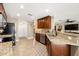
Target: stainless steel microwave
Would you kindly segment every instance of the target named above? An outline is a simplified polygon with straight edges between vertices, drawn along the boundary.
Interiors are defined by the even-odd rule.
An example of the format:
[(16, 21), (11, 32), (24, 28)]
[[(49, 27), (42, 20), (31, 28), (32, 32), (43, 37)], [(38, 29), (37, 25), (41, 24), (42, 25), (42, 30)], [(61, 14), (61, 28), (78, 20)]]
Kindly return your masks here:
[(65, 28), (65, 32), (75, 32), (79, 33), (79, 24), (77, 23), (72, 23), (68, 24), (65, 24), (64, 28), (65, 26), (64, 30)]

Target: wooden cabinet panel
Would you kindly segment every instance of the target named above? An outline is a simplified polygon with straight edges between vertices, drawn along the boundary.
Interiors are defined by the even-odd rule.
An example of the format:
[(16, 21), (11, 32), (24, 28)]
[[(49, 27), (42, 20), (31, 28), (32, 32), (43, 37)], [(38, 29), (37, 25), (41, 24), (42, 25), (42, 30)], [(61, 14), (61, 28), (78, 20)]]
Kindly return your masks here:
[(35, 37), (36, 41), (40, 42), (40, 34), (38, 33), (36, 33)]
[(36, 41), (37, 41), (45, 45), (46, 43), (45, 38), (45, 34), (36, 33), (36, 38), (35, 36)]
[(44, 26), (44, 24), (43, 20), (39, 19), (37, 23), (38, 28), (43, 28)]
[(51, 46), (52, 50), (51, 53), (52, 51), (52, 56), (69, 56), (70, 54), (70, 46), (68, 45), (60, 45), (52, 44)]
[(48, 56), (52, 56), (52, 52), (51, 43), (47, 37), (46, 35), (46, 46), (48, 54)]
[(37, 28), (47, 29), (51, 29), (51, 16), (47, 16), (43, 18), (37, 20)]
[(40, 28), (40, 22), (41, 21), (37, 20), (37, 27)]
[(45, 22), (45, 27), (44, 25), (45, 29), (51, 29), (51, 16), (47, 16)]
[(70, 49), (71, 49), (69, 45), (64, 45), (66, 44), (60, 45), (62, 44), (57, 44), (51, 43), (49, 39), (46, 37), (46, 45), (48, 53), (48, 56), (70, 56), (70, 52), (71, 54)]

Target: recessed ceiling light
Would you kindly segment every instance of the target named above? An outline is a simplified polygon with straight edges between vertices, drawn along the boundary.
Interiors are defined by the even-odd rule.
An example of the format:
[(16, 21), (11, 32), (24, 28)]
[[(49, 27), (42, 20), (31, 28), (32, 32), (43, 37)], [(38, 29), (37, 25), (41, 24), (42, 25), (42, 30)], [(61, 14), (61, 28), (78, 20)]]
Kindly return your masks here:
[(17, 13), (17, 16), (20, 17), (20, 15), (21, 14)]
[(20, 5), (20, 8), (23, 9), (24, 9), (24, 5)]
[(48, 9), (46, 9), (47, 14), (50, 10)]

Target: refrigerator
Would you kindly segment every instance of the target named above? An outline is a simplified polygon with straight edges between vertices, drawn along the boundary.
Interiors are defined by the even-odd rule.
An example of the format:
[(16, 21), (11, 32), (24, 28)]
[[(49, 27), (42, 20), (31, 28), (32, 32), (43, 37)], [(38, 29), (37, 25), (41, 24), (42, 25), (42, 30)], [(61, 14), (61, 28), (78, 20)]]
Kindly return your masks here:
[(14, 36), (10, 37), (3, 38), (2, 42), (7, 42), (12, 41), (13, 45), (15, 45), (15, 24), (13, 23), (7, 23), (6, 27), (5, 27), (3, 32), (2, 35), (14, 34), (12, 35)]

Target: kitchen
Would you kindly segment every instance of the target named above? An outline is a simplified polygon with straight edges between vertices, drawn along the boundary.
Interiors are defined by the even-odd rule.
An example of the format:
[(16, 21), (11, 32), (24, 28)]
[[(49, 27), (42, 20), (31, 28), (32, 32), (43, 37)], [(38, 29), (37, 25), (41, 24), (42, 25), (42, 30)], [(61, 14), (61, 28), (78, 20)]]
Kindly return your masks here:
[[(9, 50), (7, 51), (9, 52), (4, 53), (4, 55), (8, 54), (10, 51), (11, 49), (11, 55), (25, 55), (25, 56), (29, 55), (34, 56), (32, 55), (37, 56), (37, 55), (40, 56), (70, 56), (79, 56), (79, 30), (78, 32), (79, 28), (78, 28), (79, 23), (78, 18), (79, 20), (78, 16), (79, 4), (77, 3), (78, 4), (72, 3), (73, 4), (66, 3), (68, 4), (60, 3), (62, 4), (54, 3), (56, 4), (51, 3), (53, 4), (47, 3), (49, 4), (39, 3), (40, 4), (31, 3), (27, 4), (29, 3), (10, 3), (12, 4), (7, 3), (3, 3), (2, 5), (2, 2), (0, 6), (1, 14), (3, 16), (0, 16), (1, 17), (3, 17), (6, 19), (1, 18), (0, 22), (1, 22), (0, 26), (3, 26), (0, 29), (0, 30), (4, 28), (6, 29), (1, 31), (0, 32), (1, 32), (0, 37), (1, 44), (0, 46), (4, 48), (4, 46), (5, 46), (9, 44), (9, 46), (7, 48), (10, 46)], [(8, 33), (6, 34), (7, 31), (10, 32), (9, 29), (12, 30), (11, 33)], [(6, 27), (6, 26), (10, 27), (8, 30)], [(42, 6), (41, 8), (37, 8), (40, 6)], [(9, 23), (14, 25), (10, 25), (7, 23)], [(9, 41), (8, 39), (10, 39), (10, 43)], [(3, 42), (5, 41), (7, 40), (7, 42)], [(4, 43), (8, 43), (6, 44), (4, 45)], [(5, 40), (1, 39), (4, 38)], [(1, 51), (4, 49), (0, 50)], [(5, 48), (4, 50), (6, 51)], [(18, 51), (20, 52), (15, 52)], [(5, 25), (7, 24), (9, 25)], [(4, 10), (6, 11), (3, 11)], [(16, 11), (13, 11), (14, 10)], [(6, 37), (8, 38), (5, 38)], [(1, 41), (2, 40), (4, 41)], [(27, 53), (24, 53), (25, 52)]]
[[(79, 35), (78, 35), (79, 34), (78, 31), (77, 32), (74, 32), (75, 30), (74, 30), (73, 29), (71, 30), (71, 29), (66, 29), (66, 28), (64, 28), (66, 25), (62, 24), (62, 26), (64, 25), (64, 27), (61, 27), (59, 26), (60, 24), (57, 25), (58, 26), (57, 29), (52, 32), (49, 32), (50, 29), (51, 28), (51, 25), (50, 25), (51, 24), (50, 18), (51, 19), (50, 16), (46, 16), (49, 17), (49, 19), (47, 18), (47, 20), (49, 20), (49, 21), (46, 22), (49, 22), (46, 24), (44, 23), (45, 25), (49, 25), (48, 27), (41, 27), (41, 25), (39, 25), (39, 21), (42, 23), (43, 22), (46, 21), (45, 19), (43, 19), (44, 21), (42, 21), (38, 19), (39, 20), (38, 23), (37, 23), (38, 25), (37, 26), (38, 28), (43, 29), (39, 31), (36, 31), (36, 39), (38, 42), (41, 42), (43, 44), (46, 45), (48, 51), (48, 54), (49, 56), (70, 56), (71, 55), (73, 56), (73, 55), (78, 55), (78, 44), (79, 44), (79, 40), (78, 39), (79, 39), (79, 37), (78, 37)], [(73, 26), (74, 28), (77, 28), (74, 26), (75, 25), (75, 23), (71, 23), (71, 24), (73, 24)], [(62, 28), (66, 29), (66, 30), (63, 31), (63, 29)], [(43, 42), (43, 40), (46, 40)], [(72, 28), (71, 26), (69, 26), (70, 27)], [(78, 23), (76, 23), (77, 25)], [(48, 31), (46, 32), (46, 30)], [(41, 37), (43, 37), (42, 39)], [(42, 31), (42, 30), (44, 30)], [(44, 35), (42, 36), (42, 35)], [(70, 23), (70, 22), (69, 22)], [(68, 24), (67, 25), (68, 25)], [(70, 24), (69, 24), (70, 25)], [(68, 26), (67, 26), (68, 27)], [(77, 26), (78, 27), (78, 26)], [(48, 29), (48, 30), (47, 29)], [(45, 31), (45, 32), (44, 32)], [(69, 32), (68, 32), (69, 31)], [(72, 32), (71, 31), (72, 31)], [(54, 33), (53, 33), (54, 32)], [(42, 40), (42, 41), (41, 40)]]

